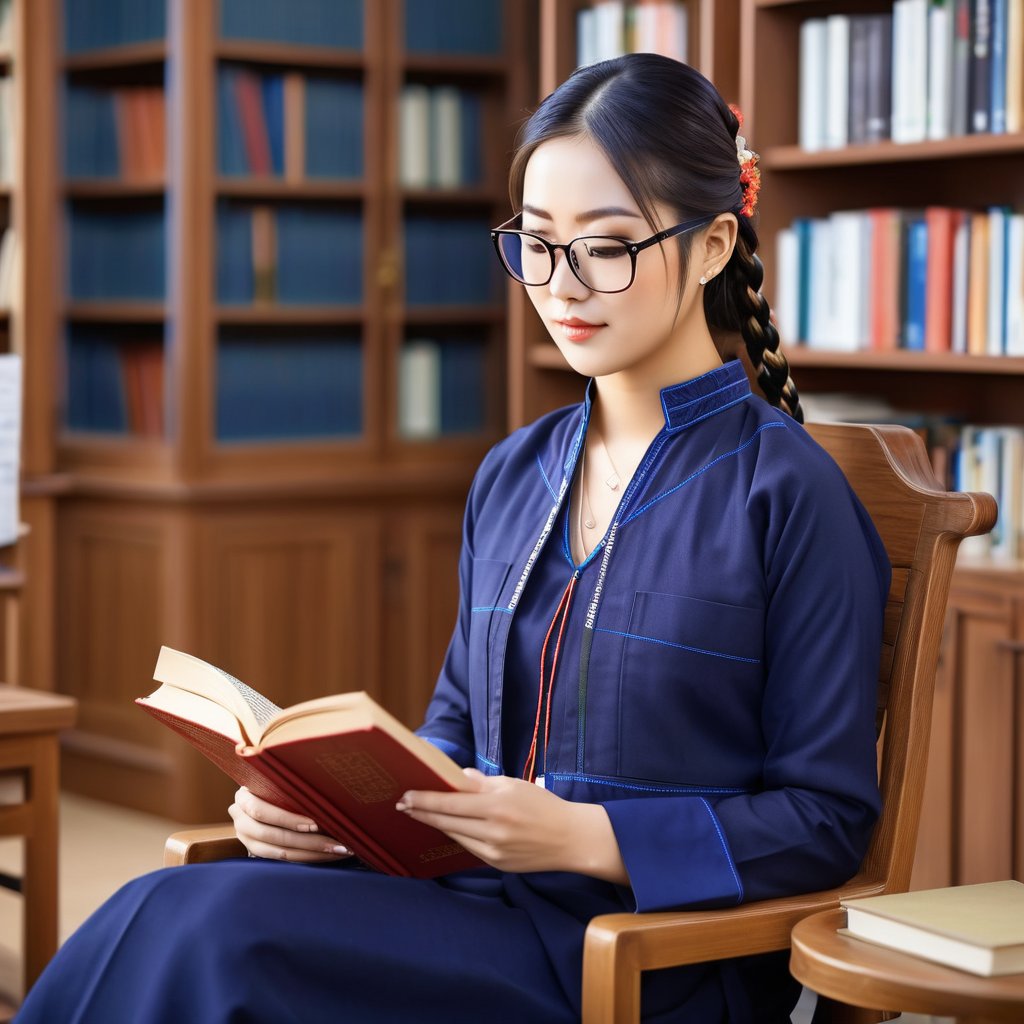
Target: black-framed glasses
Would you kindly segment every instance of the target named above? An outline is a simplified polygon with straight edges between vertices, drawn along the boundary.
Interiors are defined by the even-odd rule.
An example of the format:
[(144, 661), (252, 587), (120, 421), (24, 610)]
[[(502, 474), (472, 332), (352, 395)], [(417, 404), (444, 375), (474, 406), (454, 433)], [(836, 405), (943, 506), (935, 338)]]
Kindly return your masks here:
[(512, 278), (527, 286), (547, 285), (555, 272), (557, 251), (562, 251), (573, 274), (588, 290), (603, 293), (615, 293), (627, 290), (635, 280), (637, 255), (642, 251), (667, 239), (702, 226), (713, 220), (713, 215), (685, 222), (659, 232), (640, 242), (634, 242), (613, 236), (595, 235), (578, 237), (565, 244), (553, 243), (538, 235), (507, 227), (520, 218), (522, 214), (517, 214), (491, 232), (491, 239), (503, 267)]

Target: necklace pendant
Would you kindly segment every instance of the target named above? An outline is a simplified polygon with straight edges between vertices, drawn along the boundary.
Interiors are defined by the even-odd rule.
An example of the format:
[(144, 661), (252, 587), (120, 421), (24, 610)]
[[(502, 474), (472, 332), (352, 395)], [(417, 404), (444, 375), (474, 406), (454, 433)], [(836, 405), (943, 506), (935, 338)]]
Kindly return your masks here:
[(588, 518), (584, 520), (584, 525), (589, 529), (594, 529), (596, 526), (596, 522), (592, 518)]
[(620, 485), (620, 478), (617, 472), (605, 479), (606, 486), (613, 491), (616, 491)]

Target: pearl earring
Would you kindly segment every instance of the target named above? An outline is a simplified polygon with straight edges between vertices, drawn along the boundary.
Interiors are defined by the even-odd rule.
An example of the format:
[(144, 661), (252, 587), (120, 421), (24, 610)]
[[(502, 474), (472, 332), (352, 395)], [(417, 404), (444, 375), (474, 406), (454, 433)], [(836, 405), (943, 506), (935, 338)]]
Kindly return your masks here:
[(703, 275), (702, 275), (699, 280), (699, 284), (703, 286), (707, 284), (707, 278)]

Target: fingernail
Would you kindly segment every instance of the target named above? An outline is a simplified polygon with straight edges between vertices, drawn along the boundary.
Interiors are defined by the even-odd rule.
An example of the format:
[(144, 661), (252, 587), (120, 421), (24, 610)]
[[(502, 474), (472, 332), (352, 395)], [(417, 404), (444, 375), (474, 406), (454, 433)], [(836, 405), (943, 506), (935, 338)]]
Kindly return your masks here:
[(405, 811), (409, 809), (409, 805), (403, 798), (396, 803), (396, 810), (401, 811)]
[(341, 845), (328, 844), (323, 848), (325, 853), (340, 855), (347, 855), (351, 852), (347, 848)]

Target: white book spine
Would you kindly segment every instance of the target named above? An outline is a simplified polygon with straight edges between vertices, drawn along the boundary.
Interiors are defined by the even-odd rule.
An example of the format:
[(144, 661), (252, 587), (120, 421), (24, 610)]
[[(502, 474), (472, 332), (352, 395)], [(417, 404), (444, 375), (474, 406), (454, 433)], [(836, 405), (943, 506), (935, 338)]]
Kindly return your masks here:
[(969, 217), (963, 216), (958, 225), (954, 239), (953, 270), (953, 291), (951, 337), (951, 352), (964, 355), (967, 351), (967, 324), (970, 256), (970, 224)]
[(855, 351), (860, 344), (859, 309), (863, 286), (860, 280), (861, 257), (860, 252), (860, 214), (856, 212), (842, 211), (833, 214), (830, 219), (830, 289), (832, 297), (829, 333), (830, 348), (842, 351)]
[(1001, 207), (991, 207), (989, 211), (989, 266), (988, 270), (986, 350), (988, 355), (1003, 355), (1005, 351), (1005, 307), (1006, 285), (1005, 279), (1006, 233), (1006, 213)]
[(796, 231), (791, 228), (783, 228), (776, 235), (776, 255), (779, 283), (773, 309), (777, 327), (783, 342), (792, 344), (802, 340), (798, 336), (798, 314), (800, 298), (799, 265), (799, 239)]
[(410, 84), (404, 87), (400, 101), (400, 179), (402, 186), (410, 188), (424, 188), (430, 185), (430, 146), (429, 142), (431, 105), (430, 92), (426, 85)]
[(928, 78), (927, 99), (928, 103), (927, 138), (935, 140), (948, 138), (951, 116), (951, 37), (949, 25), (951, 21), (950, 0), (933, 3), (928, 9)]
[(825, 148), (833, 149), (845, 147), (848, 143), (849, 101), (849, 50), (850, 18), (845, 15), (831, 15), (826, 20), (827, 54), (826, 85)]
[(20, 454), (22, 393), (22, 364), (20, 354), (2, 354), (0, 358), (0, 544), (7, 545), (13, 544), (18, 539), (20, 518), (19, 509)]
[(1015, 560), (1019, 553), (1019, 536), (1021, 521), (1021, 464), (1024, 451), (1024, 440), (1018, 428), (1007, 427), (999, 429), (999, 476), (997, 498), (1000, 527), (991, 548), (992, 557), (1001, 560)]
[(434, 165), (431, 170), (431, 184), (444, 188), (455, 188), (461, 184), (462, 151), (461, 122), (461, 100), (459, 88), (451, 86), (438, 86), (432, 92), (432, 123), (434, 142), (432, 149)]
[(803, 21), (800, 28), (799, 145), (806, 151), (816, 151), (823, 148), (825, 133), (824, 119), (825, 115), (826, 67), (827, 32), (825, 19), (814, 18)]
[(440, 347), (435, 341), (427, 339), (411, 339), (403, 345), (400, 356), (399, 377), (399, 432), (403, 437), (411, 439), (428, 439), (440, 435), (441, 421), (440, 369)]
[(597, 19), (597, 60), (609, 59), (622, 55), (625, 50), (625, 4), (620, 0), (603, 0), (595, 8)]
[(594, 40), (596, 28), (596, 12), (590, 8), (583, 8), (577, 14), (576, 26), (577, 50), (577, 66), (581, 67), (589, 65), (595, 61), (595, 54)]
[(893, 78), (892, 137), (894, 142), (909, 143), (923, 141), (927, 135), (927, 91), (928, 87), (927, 42), (927, 0), (896, 0), (893, 10), (893, 51), (892, 56)]
[(1009, 217), (1007, 255), (1007, 299), (1006, 352), (1008, 356), (1024, 357), (1024, 214), (1014, 213)]

